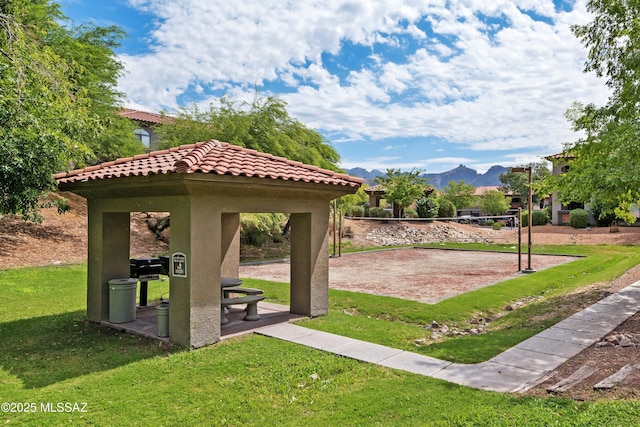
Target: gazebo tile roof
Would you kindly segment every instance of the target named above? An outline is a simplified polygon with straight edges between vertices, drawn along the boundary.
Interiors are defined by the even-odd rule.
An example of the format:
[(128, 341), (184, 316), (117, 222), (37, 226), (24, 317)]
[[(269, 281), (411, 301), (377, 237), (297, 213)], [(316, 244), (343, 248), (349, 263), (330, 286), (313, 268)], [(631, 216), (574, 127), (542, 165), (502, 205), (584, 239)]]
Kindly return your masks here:
[(198, 173), (266, 178), (277, 180), (287, 180), (356, 187), (362, 185), (363, 179), (305, 164), (295, 161), (218, 141), (213, 140), (204, 142), (157, 151), (128, 158), (123, 158), (78, 170), (58, 174), (54, 176), (58, 183), (71, 183), (120, 177), (180, 173), (187, 174)]

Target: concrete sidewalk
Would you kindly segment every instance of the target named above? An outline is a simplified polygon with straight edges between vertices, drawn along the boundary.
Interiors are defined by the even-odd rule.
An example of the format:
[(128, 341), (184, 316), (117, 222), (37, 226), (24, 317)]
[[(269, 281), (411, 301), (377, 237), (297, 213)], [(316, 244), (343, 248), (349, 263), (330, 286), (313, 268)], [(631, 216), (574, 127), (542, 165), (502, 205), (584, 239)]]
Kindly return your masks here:
[(564, 362), (598, 341), (631, 316), (640, 310), (640, 282), (637, 282), (577, 313), (540, 333), (526, 340), (485, 362), (470, 365), (453, 363), (406, 351), (306, 328), (289, 323), (284, 323), (268, 326), (254, 330), (259, 334), (292, 342), (370, 363), (432, 377), (475, 388), (503, 392), (515, 392), (527, 390)]

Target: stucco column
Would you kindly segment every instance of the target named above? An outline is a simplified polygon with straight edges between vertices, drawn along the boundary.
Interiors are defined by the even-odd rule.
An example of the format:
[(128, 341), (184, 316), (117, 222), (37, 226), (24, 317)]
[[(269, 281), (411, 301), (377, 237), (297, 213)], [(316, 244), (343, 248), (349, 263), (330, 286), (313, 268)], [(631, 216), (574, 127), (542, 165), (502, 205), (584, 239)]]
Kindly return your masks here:
[(323, 201), (315, 207), (311, 213), (299, 213), (291, 214), (291, 264), (290, 309), (291, 313), (313, 316), (325, 315), (328, 311), (328, 241), (329, 203)]
[(230, 277), (237, 278), (239, 274), (240, 242), (240, 213), (223, 213), (221, 216), (221, 248), (222, 254), (221, 275), (224, 277)]
[(185, 346), (200, 347), (217, 342), (220, 337), (220, 304), (221, 290), (220, 286), (221, 258), (221, 215), (219, 210), (211, 207), (216, 205), (205, 197), (189, 198), (189, 201), (171, 212), (171, 256), (178, 252), (182, 253), (186, 256), (187, 264), (186, 277), (171, 276), (170, 305), (170, 321), (169, 334), (171, 342)]
[(108, 320), (109, 314), (109, 291), (108, 280), (129, 277), (130, 216), (128, 212), (104, 212), (100, 202), (89, 201), (88, 206), (88, 266), (87, 289), (87, 317), (90, 321), (99, 322)]

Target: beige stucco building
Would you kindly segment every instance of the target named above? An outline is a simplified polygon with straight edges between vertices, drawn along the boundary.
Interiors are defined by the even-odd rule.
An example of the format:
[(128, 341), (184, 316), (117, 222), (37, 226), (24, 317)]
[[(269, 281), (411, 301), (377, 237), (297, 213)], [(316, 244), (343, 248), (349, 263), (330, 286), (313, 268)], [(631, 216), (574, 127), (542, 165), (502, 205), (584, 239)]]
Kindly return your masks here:
[(330, 201), (345, 194), (355, 193), (362, 183), (361, 179), (216, 141), (209, 141), (114, 161), (55, 176), (60, 190), (73, 192), (86, 198), (88, 203), (88, 246), (87, 315), (90, 321), (101, 322), (108, 318), (108, 280), (129, 277), (130, 212), (169, 212), (171, 216), (170, 255), (183, 254), (186, 259), (186, 274), (172, 275), (170, 285), (169, 339), (173, 344), (198, 348), (216, 342), (220, 339), (221, 277), (238, 277), (240, 220), (240, 212), (281, 212), (291, 214), (291, 262), (290, 309), (292, 313), (313, 316), (325, 315), (328, 310), (328, 229)]

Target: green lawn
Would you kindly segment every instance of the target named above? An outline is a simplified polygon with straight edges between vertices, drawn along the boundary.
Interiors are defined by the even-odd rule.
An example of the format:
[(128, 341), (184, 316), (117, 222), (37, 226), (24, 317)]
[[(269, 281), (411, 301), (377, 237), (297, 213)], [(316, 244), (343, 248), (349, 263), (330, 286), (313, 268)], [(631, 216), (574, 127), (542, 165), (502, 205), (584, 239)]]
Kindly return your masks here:
[[(539, 399), (475, 390), (429, 378), (363, 363), (289, 343), (254, 335), (234, 339), (199, 350), (171, 349), (154, 341), (130, 336), (84, 321), (86, 266), (0, 270), (0, 402), (13, 402), (9, 409), (35, 409), (34, 413), (2, 412), (0, 420), (6, 425), (110, 425), (114, 426), (151, 425), (319, 425), (336, 426), (400, 425), (521, 426), (560, 425), (640, 425), (640, 402), (628, 401), (585, 403), (553, 398)], [(545, 252), (583, 254), (585, 259), (485, 288), (433, 305), (334, 290), (330, 291), (330, 315), (305, 322), (305, 326), (377, 342), (450, 360), (473, 362), (484, 360), (560, 319), (566, 312), (596, 300), (604, 284), (640, 262), (640, 248), (607, 246), (579, 247), (543, 248)], [(496, 317), (487, 334), (449, 340), (416, 348), (414, 340), (425, 336), (425, 325), (434, 320), (462, 327), (477, 314)], [(248, 286), (261, 286), (274, 302), (288, 302), (288, 285), (247, 279)], [(504, 316), (502, 309), (508, 303), (534, 296), (533, 302)], [(150, 300), (166, 291), (167, 283), (150, 282)], [(87, 412), (50, 412), (67, 408)]]

